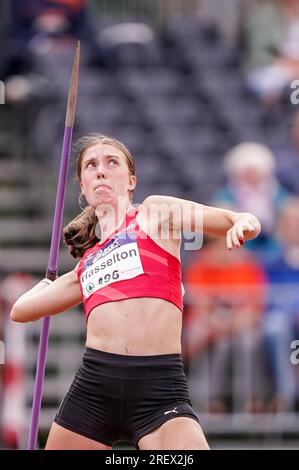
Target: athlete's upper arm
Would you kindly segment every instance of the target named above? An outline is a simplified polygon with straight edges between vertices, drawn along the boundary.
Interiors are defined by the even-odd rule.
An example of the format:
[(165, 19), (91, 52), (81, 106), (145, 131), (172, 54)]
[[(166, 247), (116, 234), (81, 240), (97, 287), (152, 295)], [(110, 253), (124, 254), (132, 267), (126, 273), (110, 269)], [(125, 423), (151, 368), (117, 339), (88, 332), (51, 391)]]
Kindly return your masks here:
[(62, 312), (82, 302), (82, 294), (78, 282), (76, 270), (72, 270), (58, 278), (43, 289), (28, 295), (22, 296), (17, 300), (13, 307), (11, 314), (11, 318), (16, 321), (22, 322), (33, 321), (45, 316), (54, 315)]
[(194, 233), (202, 233), (214, 236), (225, 236), (226, 232), (233, 226), (233, 217), (236, 213), (230, 210), (201, 204), (193, 201), (167, 196), (154, 195), (146, 198), (143, 204), (147, 209), (147, 213), (162, 214), (163, 221), (167, 220), (172, 228)]
[(167, 221), (172, 229), (194, 232), (203, 232), (203, 225), (204, 205), (188, 200), (186, 200), (169, 196), (159, 195), (153, 195), (148, 197), (143, 201), (142, 206), (145, 207), (148, 214), (155, 214), (156, 218), (158, 213), (160, 218), (163, 222)]

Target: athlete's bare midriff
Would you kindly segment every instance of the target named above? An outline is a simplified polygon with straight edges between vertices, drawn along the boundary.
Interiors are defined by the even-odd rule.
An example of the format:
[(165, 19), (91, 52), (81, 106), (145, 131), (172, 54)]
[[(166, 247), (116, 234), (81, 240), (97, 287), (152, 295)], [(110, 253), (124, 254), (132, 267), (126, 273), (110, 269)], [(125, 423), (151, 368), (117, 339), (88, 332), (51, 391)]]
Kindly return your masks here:
[(113, 302), (109, 302), (94, 308), (89, 315), (87, 326), (87, 335), (86, 346), (91, 348), (113, 353), (128, 355), (153, 355), (179, 353), (181, 352), (181, 342), (182, 312), (173, 304), (165, 300), (154, 298), (136, 298)]

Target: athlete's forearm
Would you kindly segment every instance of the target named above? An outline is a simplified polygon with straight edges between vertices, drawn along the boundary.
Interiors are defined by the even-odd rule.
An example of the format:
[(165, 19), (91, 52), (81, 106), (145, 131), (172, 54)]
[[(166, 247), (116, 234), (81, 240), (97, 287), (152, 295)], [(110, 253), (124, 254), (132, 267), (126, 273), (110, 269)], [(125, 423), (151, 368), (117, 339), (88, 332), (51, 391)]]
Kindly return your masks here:
[(50, 280), (46, 280), (44, 279), (40, 281), (34, 286), (29, 290), (20, 296), (18, 300), (20, 299), (20, 300), (30, 296), (35, 293), (40, 291), (47, 287), (51, 282)]
[(42, 280), (35, 286), (31, 290), (20, 296), (14, 305), (11, 312), (10, 317), (13, 321), (22, 322), (36, 321), (43, 317), (48, 316), (55, 315), (63, 312), (82, 302), (82, 294), (78, 284), (77, 273), (73, 270), (64, 274), (52, 282), (48, 280)]
[(25, 322), (35, 320), (39, 318), (34, 317), (27, 313), (30, 308), (30, 302), (34, 299), (34, 295), (48, 287), (51, 281), (47, 282), (45, 280), (41, 280), (31, 289), (20, 296), (15, 303), (12, 308), (10, 315), (11, 320), (19, 322)]

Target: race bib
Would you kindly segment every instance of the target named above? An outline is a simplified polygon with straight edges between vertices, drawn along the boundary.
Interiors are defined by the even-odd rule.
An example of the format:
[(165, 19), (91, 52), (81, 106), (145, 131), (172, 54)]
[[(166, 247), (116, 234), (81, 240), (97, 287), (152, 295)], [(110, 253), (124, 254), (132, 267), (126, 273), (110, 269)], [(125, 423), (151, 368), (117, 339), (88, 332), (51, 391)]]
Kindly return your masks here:
[(122, 232), (121, 237), (116, 237), (110, 241), (101, 249), (92, 255), (85, 261), (83, 271), (81, 277), (81, 282), (83, 293), (85, 299), (98, 290), (111, 284), (116, 282), (133, 278), (144, 273), (136, 240), (132, 233), (124, 235)]

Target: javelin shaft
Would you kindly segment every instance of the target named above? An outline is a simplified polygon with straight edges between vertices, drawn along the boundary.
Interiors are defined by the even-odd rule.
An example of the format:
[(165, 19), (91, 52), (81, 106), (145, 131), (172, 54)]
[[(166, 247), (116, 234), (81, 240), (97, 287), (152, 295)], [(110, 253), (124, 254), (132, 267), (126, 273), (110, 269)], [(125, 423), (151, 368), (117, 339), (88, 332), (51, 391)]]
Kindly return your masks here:
[[(64, 134), (58, 183), (52, 232), (48, 264), (46, 273), (46, 277), (54, 281), (57, 274), (57, 267), (63, 215), (70, 152), (72, 140), (73, 127), (76, 107), (78, 85), (80, 50), (80, 44), (78, 41), (74, 59), (69, 91)], [(28, 449), (31, 450), (35, 449), (36, 445), (43, 388), (47, 353), (50, 323), (50, 317), (45, 317), (42, 322), (36, 373), (31, 419), (28, 444)]]

